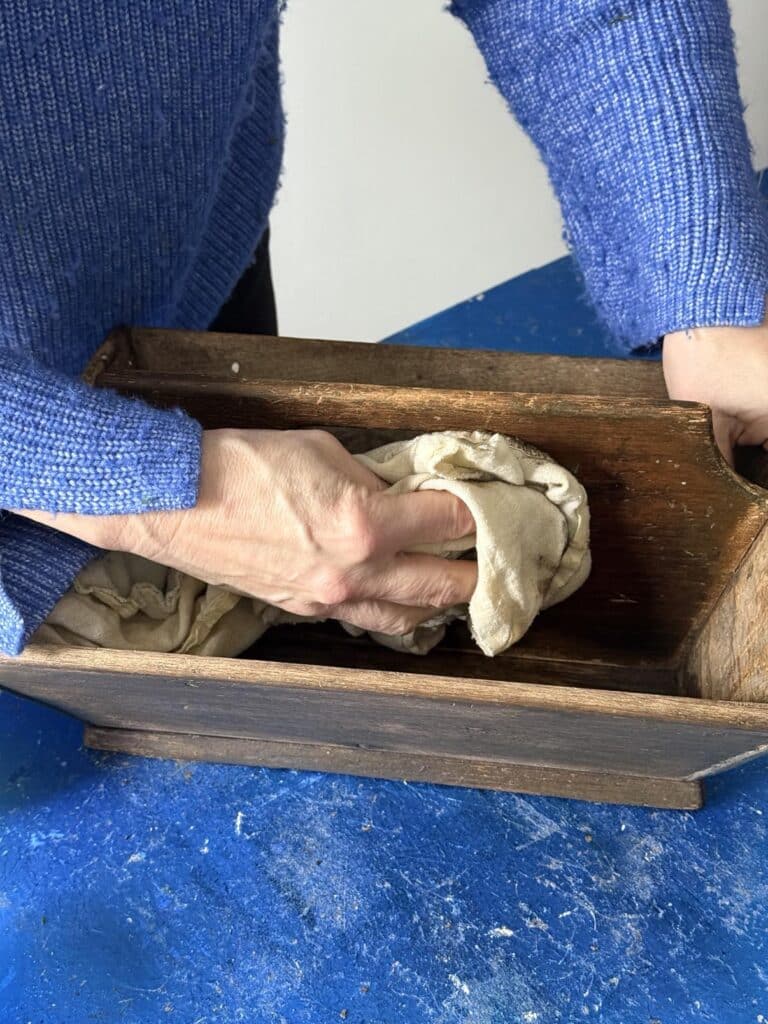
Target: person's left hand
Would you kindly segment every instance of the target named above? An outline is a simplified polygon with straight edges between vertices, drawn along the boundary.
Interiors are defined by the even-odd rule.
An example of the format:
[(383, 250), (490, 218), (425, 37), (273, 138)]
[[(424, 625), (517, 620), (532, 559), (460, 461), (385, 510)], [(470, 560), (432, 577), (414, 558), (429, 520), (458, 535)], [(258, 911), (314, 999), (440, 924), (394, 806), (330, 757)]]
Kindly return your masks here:
[(716, 441), (728, 462), (733, 465), (733, 449), (739, 445), (761, 445), (768, 450), (768, 316), (759, 327), (713, 327), (699, 328), (667, 334), (663, 344), (663, 370), (670, 398), (704, 403), (711, 408)]

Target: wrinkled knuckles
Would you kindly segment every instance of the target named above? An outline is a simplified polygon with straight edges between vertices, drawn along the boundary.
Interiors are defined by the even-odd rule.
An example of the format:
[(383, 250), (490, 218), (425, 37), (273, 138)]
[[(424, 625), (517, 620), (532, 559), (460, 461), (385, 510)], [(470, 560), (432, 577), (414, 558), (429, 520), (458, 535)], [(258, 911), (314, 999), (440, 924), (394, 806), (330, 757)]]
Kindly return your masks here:
[(375, 557), (378, 547), (378, 537), (372, 522), (367, 502), (362, 495), (356, 495), (347, 500), (343, 508), (339, 512), (339, 525), (338, 534), (343, 540), (348, 559), (352, 565), (362, 565)]
[(411, 618), (405, 615), (400, 616), (389, 616), (377, 622), (372, 631), (392, 636), (401, 636), (406, 635), (414, 631), (419, 621), (417, 618)]
[(284, 602), (277, 603), (280, 608), (295, 615), (313, 618), (323, 618), (328, 616), (330, 611), (327, 605), (319, 601), (297, 600), (292, 600)]
[(448, 578), (433, 585), (426, 597), (426, 603), (430, 606), (438, 608), (446, 608), (458, 604), (466, 602), (467, 598), (463, 592), (458, 581)]
[(327, 607), (335, 607), (353, 599), (355, 589), (351, 580), (342, 572), (336, 569), (329, 568), (318, 571), (313, 577), (311, 589), (316, 601)]

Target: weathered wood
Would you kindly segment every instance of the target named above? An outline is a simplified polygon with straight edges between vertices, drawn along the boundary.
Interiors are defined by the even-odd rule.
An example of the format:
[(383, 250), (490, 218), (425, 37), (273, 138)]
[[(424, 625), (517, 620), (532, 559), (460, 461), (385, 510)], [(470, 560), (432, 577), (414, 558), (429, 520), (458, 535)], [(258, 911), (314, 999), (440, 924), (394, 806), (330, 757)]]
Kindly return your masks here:
[(464, 623), (450, 625), (443, 641), (426, 657), (395, 651), (374, 643), (364, 636), (352, 638), (336, 622), (303, 624), (297, 636), (297, 627), (290, 625), (272, 627), (244, 657), (277, 662), (405, 672), (428, 676), (439, 675), (491, 680), (510, 680), (558, 686), (581, 686), (619, 691), (666, 694), (680, 693), (679, 681), (674, 667), (641, 664), (623, 655), (613, 661), (581, 661), (551, 657), (546, 650), (530, 650), (518, 644), (493, 658), (485, 657), (478, 649)]
[(135, 369), (145, 373), (162, 373), (174, 368), (212, 380), (242, 380), (289, 379), (312, 381), (340, 381), (395, 386), (587, 395), (618, 397), (667, 399), (660, 363), (652, 362), (524, 354), (490, 351), (416, 347), (272, 337), (131, 328), (114, 333), (109, 354), (99, 356), (102, 361), (106, 358), (115, 370)]
[(127, 331), (115, 334), (93, 362), (89, 380), (165, 405), (182, 404), (208, 426), (325, 427), (354, 449), (427, 430), (484, 428), (521, 436), (550, 452), (580, 477), (589, 491), (593, 530), (594, 575), (572, 600), (542, 615), (520, 645), (493, 661), (476, 653), (463, 626), (452, 626), (442, 647), (425, 658), (399, 655), (346, 636), (331, 624), (275, 629), (241, 660), (31, 645), (19, 659), (0, 658), (0, 683), (83, 718), (92, 745), (138, 753), (309, 768), (674, 807), (698, 807), (701, 778), (768, 750), (768, 705), (676, 696), (681, 678), (688, 692), (733, 697), (742, 683), (752, 696), (763, 694), (766, 664), (759, 585), (768, 561), (768, 497), (728, 469), (713, 443), (709, 413), (701, 406), (665, 402), (660, 367), (649, 364), (357, 345), (158, 331)]
[[(272, 691), (286, 685), (321, 691), (333, 689), (345, 694), (366, 693), (458, 700), (515, 708), (519, 705), (546, 710), (564, 709), (580, 713), (637, 718), (651, 717), (659, 721), (768, 733), (768, 705), (701, 700), (688, 697), (600, 691), (575, 687), (549, 687), (531, 683), (431, 675), (426, 669), (418, 673), (355, 669), (338, 670), (333, 666), (292, 664), (253, 659), (235, 659), (179, 654), (72, 647), (31, 642), (19, 657), (0, 656), (0, 683), (33, 687), (35, 679), (45, 679), (46, 687), (55, 685), (56, 676), (71, 682), (73, 687), (98, 688), (98, 681), (112, 675), (122, 678), (153, 679), (161, 689), (169, 681), (182, 681), (192, 691), (202, 679), (247, 688), (256, 682)], [(71, 701), (76, 695), (64, 692), (61, 699)], [(430, 659), (422, 658), (425, 669)]]
[(747, 554), (701, 630), (694, 638), (683, 668), (684, 688), (694, 696), (724, 700), (760, 702), (768, 702), (768, 531), (765, 526)]
[(449, 785), (564, 797), (585, 800), (683, 810), (696, 810), (702, 806), (702, 787), (699, 781), (677, 781), (617, 774), (508, 764), (482, 760), (442, 757), (308, 743), (297, 743), (85, 727), (84, 743), (91, 748), (142, 756), (319, 771), (420, 782), (426, 781)]
[[(313, 381), (340, 381), (383, 385), (566, 395), (587, 395), (668, 400), (660, 362), (486, 351), (315, 340), (143, 328), (120, 328), (112, 333), (90, 363), (84, 377), (92, 383), (100, 377), (108, 387), (110, 372), (132, 370), (149, 373), (179, 370), (210, 381), (282, 379)], [(764, 487), (768, 485), (768, 456), (759, 446), (737, 449), (737, 464), (740, 474)]]
[(677, 697), (625, 694), (512, 682), (482, 680), (203, 657), (73, 649), (33, 645), (21, 658), (0, 660), (0, 680), (19, 693), (32, 696), (100, 727), (370, 748), (410, 754), (474, 758), (495, 762), (682, 779), (708, 771), (713, 766), (759, 754), (768, 748), (768, 707), (708, 702)]
[(737, 477), (723, 461), (712, 439), (709, 411), (702, 406), (653, 400), (574, 395), (530, 394), (386, 387), (366, 384), (266, 380), (246, 382), (211, 381), (185, 375), (110, 369), (98, 381), (162, 406), (182, 405), (208, 428), (227, 426), (288, 428), (315, 426), (419, 432), (447, 429), (486, 429), (524, 438), (548, 452), (576, 474), (588, 490), (592, 520), (593, 572), (577, 598), (542, 614), (519, 647), (562, 659), (612, 662), (621, 656), (665, 666), (674, 662), (692, 629), (698, 629), (768, 515), (768, 495), (762, 490)]

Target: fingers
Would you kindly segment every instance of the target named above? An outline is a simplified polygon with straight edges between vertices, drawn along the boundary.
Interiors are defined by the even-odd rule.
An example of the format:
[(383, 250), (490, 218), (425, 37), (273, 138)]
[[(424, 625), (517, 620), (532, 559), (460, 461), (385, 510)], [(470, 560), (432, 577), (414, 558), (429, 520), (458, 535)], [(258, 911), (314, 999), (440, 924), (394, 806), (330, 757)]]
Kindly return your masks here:
[(477, 565), (475, 561), (447, 559), (423, 554), (399, 554), (385, 562), (379, 572), (372, 572), (359, 578), (354, 585), (353, 598), (381, 600), (414, 607), (446, 607), (469, 602), (477, 584)]
[(325, 581), (299, 597), (269, 596), (272, 602), (296, 614), (340, 618), (338, 609), (365, 604), (388, 605), (402, 609), (418, 609), (433, 615), (437, 609), (469, 603), (477, 584), (477, 563), (472, 560), (456, 560), (421, 554), (401, 554), (354, 573), (325, 574)]
[(424, 490), (397, 495), (381, 493), (372, 496), (368, 504), (368, 513), (371, 530), (376, 539), (378, 549), (382, 552), (401, 552), (418, 545), (458, 539), (474, 532), (475, 528), (474, 520), (467, 506), (454, 495), (443, 491)]
[(331, 617), (370, 632), (376, 632), (394, 636), (404, 635), (412, 632), (417, 626), (433, 617), (437, 614), (437, 609), (416, 608), (399, 605), (384, 601), (367, 600), (346, 602), (335, 607), (332, 612)]

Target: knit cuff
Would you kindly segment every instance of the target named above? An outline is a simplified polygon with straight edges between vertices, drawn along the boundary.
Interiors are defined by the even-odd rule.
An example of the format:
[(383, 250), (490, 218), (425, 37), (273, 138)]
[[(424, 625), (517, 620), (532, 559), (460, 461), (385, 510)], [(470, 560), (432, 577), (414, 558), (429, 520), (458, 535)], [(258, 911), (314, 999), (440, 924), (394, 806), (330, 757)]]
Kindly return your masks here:
[(121, 397), (109, 391), (95, 389), (24, 359), (4, 354), (0, 358), (0, 507), (100, 515), (125, 514), (193, 507), (196, 502), (200, 465), (202, 428), (181, 410), (157, 410), (138, 400)]
[(702, 0), (694, 5), (686, 0), (584, 0), (571, 4), (553, 0), (454, 0), (452, 9), (472, 30), (494, 81), (541, 152), (563, 209), (566, 237), (580, 263), (592, 301), (621, 348), (643, 348), (671, 330), (708, 325), (747, 325), (762, 322), (768, 282), (768, 211), (757, 190), (739, 96), (729, 16), (725, 0)]
[(99, 553), (98, 549), (84, 542), (22, 517), (0, 513), (0, 651), (11, 656), (20, 654), (29, 637), (43, 622), (62, 594), (66, 592), (81, 569)]

